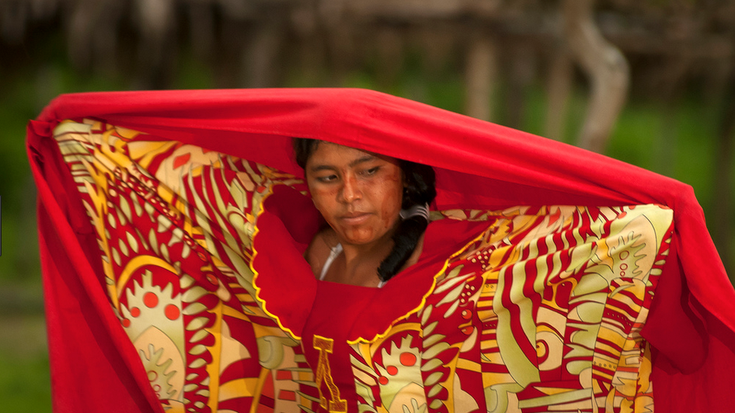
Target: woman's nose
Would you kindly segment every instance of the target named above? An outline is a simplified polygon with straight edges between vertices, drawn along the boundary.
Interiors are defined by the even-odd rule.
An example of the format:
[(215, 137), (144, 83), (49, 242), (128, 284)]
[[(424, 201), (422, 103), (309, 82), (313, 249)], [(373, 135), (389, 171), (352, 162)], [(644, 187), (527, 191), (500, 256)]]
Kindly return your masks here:
[(358, 199), (360, 199), (362, 195), (357, 180), (353, 177), (347, 177), (344, 181), (342, 192), (342, 197), (346, 203), (351, 203)]

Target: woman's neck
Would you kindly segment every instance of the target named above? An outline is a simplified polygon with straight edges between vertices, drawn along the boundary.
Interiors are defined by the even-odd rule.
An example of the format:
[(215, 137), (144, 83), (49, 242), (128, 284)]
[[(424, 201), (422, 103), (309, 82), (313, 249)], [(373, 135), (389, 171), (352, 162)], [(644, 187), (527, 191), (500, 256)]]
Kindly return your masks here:
[[(337, 270), (342, 273), (349, 284), (355, 284), (362, 285), (366, 282), (371, 284), (379, 282), (377, 274), (377, 270), (381, 263), (390, 253), (394, 244), (392, 238), (388, 238), (382, 242), (372, 243), (372, 245), (360, 245), (342, 244), (343, 250), (343, 260), (338, 261)], [(359, 280), (365, 280), (364, 282)]]
[[(343, 251), (332, 263), (326, 275), (324, 280), (341, 283), (370, 287), (377, 287), (380, 283), (377, 270), (384, 259), (390, 254), (394, 243), (392, 239), (393, 231), (376, 242), (369, 244), (357, 244), (341, 243), (335, 233), (330, 229), (324, 238), (331, 248), (338, 243), (342, 244)], [(423, 247), (423, 233), (416, 247), (406, 263), (402, 266), (401, 271), (409, 267), (417, 262)]]
[(333, 230), (328, 229), (324, 235), (324, 239), (331, 248), (339, 242), (342, 246), (342, 252), (332, 263), (326, 275), (324, 280), (340, 283), (372, 287), (377, 287), (380, 281), (376, 271), (381, 263), (390, 253), (394, 244), (392, 237), (394, 231), (390, 231), (379, 239), (367, 244), (352, 244), (340, 239)]

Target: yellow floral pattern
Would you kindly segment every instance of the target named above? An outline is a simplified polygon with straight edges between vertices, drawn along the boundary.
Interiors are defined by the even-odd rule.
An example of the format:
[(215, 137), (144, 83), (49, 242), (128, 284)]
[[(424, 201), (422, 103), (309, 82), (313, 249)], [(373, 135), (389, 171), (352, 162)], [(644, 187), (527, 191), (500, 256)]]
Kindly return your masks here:
[[(502, 211), (468, 210), (433, 211), (433, 219), (485, 222), (482, 232), (448, 258), (421, 307), (393, 323), (385, 333), (370, 341), (334, 342), (332, 352), (347, 352), (358, 400), (345, 401), (362, 412), (542, 412), (649, 412), (653, 406), (649, 345), (640, 336), (668, 250), (672, 229), (672, 210), (653, 205), (614, 207), (515, 207)], [(61, 122), (54, 134), (97, 236), (105, 286), (112, 307), (141, 359), (152, 388), (167, 412), (260, 411), (309, 412), (345, 406), (320, 394), (321, 383), (330, 383), (329, 372), (307, 361), (301, 342), (265, 310), (253, 284), (253, 242), (263, 204), (278, 184), (305, 192), (302, 180), (250, 161), (91, 120)], [(333, 339), (321, 336), (323, 345)]]

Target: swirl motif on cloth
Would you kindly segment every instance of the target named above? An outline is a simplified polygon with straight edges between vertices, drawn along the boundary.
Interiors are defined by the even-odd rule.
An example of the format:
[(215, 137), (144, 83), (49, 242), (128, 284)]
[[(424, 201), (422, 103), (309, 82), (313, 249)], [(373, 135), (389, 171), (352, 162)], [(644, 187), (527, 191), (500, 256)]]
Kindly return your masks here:
[[(653, 406), (650, 347), (640, 335), (666, 258), (673, 229), (671, 210), (660, 206), (582, 207), (567, 206), (517, 207), (501, 211), (467, 210), (433, 211), (422, 260), (377, 291), (355, 290), (355, 298), (341, 313), (316, 300), (323, 288), (341, 288), (317, 283), (300, 256), (319, 225), (313, 213), (297, 211), (309, 203), (302, 180), (251, 161), (90, 120), (61, 122), (54, 135), (84, 205), (99, 246), (99, 257), (104, 273), (100, 276), (111, 306), (137, 352), (151, 387), (169, 412), (260, 411), (320, 411), (331, 406), (368, 412), (473, 411), (507, 412), (566, 411), (649, 411)], [(317, 370), (314, 336), (330, 343), (329, 370)], [(343, 340), (330, 333), (341, 321), (350, 325)], [(326, 400), (322, 383), (345, 400)], [(380, 313), (373, 309), (378, 303), (397, 303)]]

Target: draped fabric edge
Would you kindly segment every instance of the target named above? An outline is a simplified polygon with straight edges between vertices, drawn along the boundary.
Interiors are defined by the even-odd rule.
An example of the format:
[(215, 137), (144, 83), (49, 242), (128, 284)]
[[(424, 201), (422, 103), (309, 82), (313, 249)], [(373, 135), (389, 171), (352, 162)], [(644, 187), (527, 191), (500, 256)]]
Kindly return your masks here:
[[(40, 253), (44, 285), (44, 295), (47, 323), (51, 366), (74, 361), (72, 369), (81, 370), (105, 384), (95, 386), (97, 391), (110, 390), (106, 397), (123, 403), (120, 407), (121, 411), (133, 409), (143, 412), (164, 412), (147, 379), (147, 375), (131, 343), (114, 314), (95, 274), (94, 265), (88, 259), (79, 240), (78, 228), (72, 228), (72, 222), (83, 223), (87, 218), (82, 209), (62, 208), (60, 202), (69, 201), (69, 197), (55, 196), (50, 184), (45, 178), (44, 161), (61, 161), (58, 147), (52, 146), (52, 128), (39, 133), (39, 122), (32, 121), (28, 128), (27, 151), (31, 168), (38, 190), (38, 216)], [(84, 405), (99, 411), (107, 409), (102, 397), (88, 397), (75, 391), (77, 383), (65, 376), (66, 370), (51, 368), (51, 380), (54, 411), (61, 411), (66, 406)], [(65, 249), (66, 255), (73, 264), (64, 274), (55, 270), (54, 256), (48, 243), (49, 234), (63, 239), (57, 245)], [(90, 343), (74, 340), (70, 343), (65, 343), (65, 328), (75, 332), (82, 331), (82, 326), (86, 326), (92, 335)], [(80, 282), (76, 290), (69, 293), (78, 301), (70, 304), (68, 297), (51, 288), (62, 282), (74, 282), (78, 278)], [(80, 353), (103, 351), (102, 356), (79, 357)], [(65, 306), (64, 317), (58, 317), (54, 310), (60, 305)], [(130, 381), (139, 390), (140, 394), (132, 394), (127, 391)], [(92, 365), (85, 363), (88, 359), (93, 361), (106, 360), (106, 365)], [(88, 317), (98, 317), (103, 320), (99, 323), (87, 322)], [(81, 307), (72, 313), (74, 318), (70, 319), (69, 306)], [(131, 399), (119, 396), (122, 389)], [(59, 178), (56, 184), (60, 185), (64, 178)], [(43, 218), (46, 214), (50, 222)], [(65, 299), (62, 304), (58, 298)]]
[[(453, 171), (489, 178), (502, 171), (510, 183), (528, 184), (527, 179), (535, 179), (537, 187), (565, 191), (572, 195), (587, 194), (594, 203), (605, 200), (607, 204), (659, 203), (671, 207), (675, 214), (678, 250), (684, 252), (680, 258), (689, 289), (704, 307), (731, 329), (735, 331), (735, 294), (704, 222), (704, 216), (691, 186), (592, 152), (412, 101), (372, 91), (355, 89), (264, 89), (260, 90), (193, 90), (134, 92), (97, 92), (62, 95), (49, 104), (34, 123), (43, 122), (44, 135), (49, 136), (55, 124), (64, 119), (86, 117), (103, 119), (109, 123), (154, 134), (162, 132), (169, 138), (206, 147), (213, 142), (196, 138), (193, 133), (180, 132), (180, 127), (205, 130), (211, 118), (219, 118), (218, 131), (275, 135), (287, 138), (295, 136), (325, 140), (374, 152), (424, 163)], [(448, 149), (442, 140), (432, 139), (443, 135), (445, 129), (451, 129), (455, 136), (469, 137), (461, 145), (463, 149)], [(584, 174), (574, 169), (581, 158), (598, 167)], [(285, 171), (299, 175), (298, 168), (292, 163)], [(564, 161), (554, 163), (555, 168), (544, 168), (551, 158)]]

